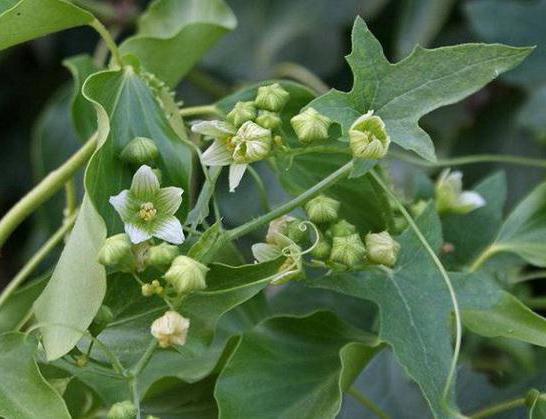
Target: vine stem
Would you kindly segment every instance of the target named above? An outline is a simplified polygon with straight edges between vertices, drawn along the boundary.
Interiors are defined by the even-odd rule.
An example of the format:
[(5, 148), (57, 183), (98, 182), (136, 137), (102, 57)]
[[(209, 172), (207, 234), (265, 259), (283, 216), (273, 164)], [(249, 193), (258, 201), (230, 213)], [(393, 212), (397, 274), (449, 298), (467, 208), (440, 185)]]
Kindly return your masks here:
[(352, 385), (347, 391), (348, 395), (349, 394), (355, 399), (363, 406), (375, 414), (378, 418), (383, 419), (389, 419), (389, 415), (388, 415), (375, 403), (360, 392)]
[(304, 67), (298, 64), (290, 62), (284, 62), (275, 67), (275, 77), (285, 78), (284, 77), (290, 78), (303, 84), (314, 90), (318, 94), (323, 94), (329, 91), (330, 89), (319, 77)]
[(0, 295), (0, 307), (2, 307), (9, 298), (16, 290), (38, 266), (44, 259), (63, 239), (66, 233), (71, 229), (75, 222), (76, 218), (76, 214), (74, 212), (50, 238), (30, 259), (13, 279), (5, 288)]
[(203, 115), (216, 115), (218, 116), (222, 114), (220, 110), (214, 105), (204, 105), (200, 106), (196, 106), (183, 108), (179, 110), (179, 115), (183, 117)]
[(131, 374), (136, 378), (146, 366), (152, 356), (154, 352), (157, 347), (157, 341), (154, 337), (150, 342), (145, 352), (137, 362), (131, 369)]
[(494, 405), (483, 409), (475, 413), (468, 416), (471, 419), (480, 419), (492, 416), (505, 411), (514, 409), (520, 407), (525, 406), (526, 402), (526, 398), (521, 398), (511, 400)]
[(310, 199), (320, 194), (321, 192), (349, 174), (353, 167), (353, 162), (350, 161), (315, 185), (295, 198), (265, 214), (240, 226), (225, 232), (226, 239), (230, 241), (239, 238), (279, 217), (288, 213), (294, 209), (300, 206)]
[(501, 250), (500, 246), (492, 245), (488, 246), (474, 261), (471, 265), (469, 269), (470, 272), (474, 272), (478, 270), (486, 261)]
[(15, 229), (32, 213), (42, 204), (56, 193), (74, 174), (79, 168), (85, 164), (94, 152), (96, 145), (96, 137), (94, 134), (81, 149), (77, 152), (61, 166), (46, 177), (13, 207), (4, 216), (0, 221), (0, 249)]
[(94, 28), (99, 34), (102, 38), (110, 51), (115, 62), (121, 67), (123, 66), (123, 63), (120, 52), (115, 42), (110, 33), (102, 23), (98, 19), (94, 19), (89, 25)]
[(541, 168), (546, 169), (546, 159), (536, 159), (524, 157), (507, 155), (484, 154), (480, 155), (465, 156), (447, 159), (440, 159), (435, 162), (430, 161), (408, 155), (407, 153), (400, 152), (394, 151), (390, 151), (389, 155), (397, 159), (411, 163), (419, 166), (428, 167), (434, 167), (457, 166), (480, 163), (503, 163)]
[(455, 321), (456, 326), (454, 352), (452, 362), (448, 374), (442, 396), (446, 397), (454, 380), (461, 345), (462, 333), (461, 317), (458, 303), (455, 291), (445, 268), (413, 219), (398, 198), (376, 173), (373, 169), (370, 173), (379, 186), (388, 194), (396, 205), (427, 251), (440, 272), (449, 291), (450, 296), (454, 311)]

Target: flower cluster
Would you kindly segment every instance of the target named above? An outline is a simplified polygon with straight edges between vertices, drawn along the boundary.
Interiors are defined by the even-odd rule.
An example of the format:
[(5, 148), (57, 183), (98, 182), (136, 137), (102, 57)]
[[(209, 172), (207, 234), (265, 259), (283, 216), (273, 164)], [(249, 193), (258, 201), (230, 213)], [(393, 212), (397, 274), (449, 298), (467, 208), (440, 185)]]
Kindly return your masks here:
[(279, 113), (289, 100), (289, 94), (278, 82), (271, 85), (259, 87), (254, 101), (241, 101), (236, 103), (233, 108), (227, 115), (225, 120), (201, 121), (192, 125), (192, 131), (214, 140), (212, 144), (202, 155), (202, 163), (208, 166), (229, 166), (229, 183), (230, 191), (234, 191), (239, 184), (249, 164), (265, 159), (269, 156), (274, 145), (283, 141), (276, 133), (282, 123)]

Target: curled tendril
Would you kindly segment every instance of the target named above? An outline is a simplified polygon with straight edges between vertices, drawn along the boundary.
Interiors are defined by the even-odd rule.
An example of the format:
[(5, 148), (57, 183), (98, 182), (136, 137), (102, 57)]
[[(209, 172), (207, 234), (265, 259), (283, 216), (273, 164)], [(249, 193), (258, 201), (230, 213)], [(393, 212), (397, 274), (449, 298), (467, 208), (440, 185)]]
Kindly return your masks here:
[(313, 251), (319, 243), (320, 239), (320, 234), (316, 226), (312, 222), (308, 221), (301, 221), (297, 226), (298, 229), (303, 232), (307, 231), (308, 227), (306, 226), (310, 226), (314, 231), (315, 236), (314, 243), (310, 247), (305, 250), (303, 250), (293, 242), (288, 245), (281, 250), (282, 255), (287, 257), (298, 258)]

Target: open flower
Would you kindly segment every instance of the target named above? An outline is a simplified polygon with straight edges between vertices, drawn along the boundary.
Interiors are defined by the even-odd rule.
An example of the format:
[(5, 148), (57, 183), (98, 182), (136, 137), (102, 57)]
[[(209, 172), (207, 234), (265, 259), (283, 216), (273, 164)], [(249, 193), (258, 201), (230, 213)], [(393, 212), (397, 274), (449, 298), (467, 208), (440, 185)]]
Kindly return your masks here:
[(249, 164), (266, 158), (271, 151), (272, 141), (271, 131), (251, 121), (247, 121), (237, 130), (230, 124), (220, 121), (203, 121), (192, 126), (192, 131), (207, 136), (214, 138), (213, 144), (203, 153), (202, 158), (203, 164), (210, 166), (230, 166), (229, 173), (229, 183), (230, 191), (233, 192), (240, 182)]
[(151, 333), (157, 340), (160, 347), (165, 348), (175, 345), (184, 345), (186, 341), (187, 336), (190, 325), (190, 320), (186, 318), (174, 311), (167, 311), (164, 315), (156, 319), (152, 324), (151, 329)]
[(118, 213), (124, 223), (125, 232), (133, 243), (137, 244), (154, 237), (164, 240), (173, 244), (181, 244), (185, 239), (180, 221), (174, 215), (181, 205), (183, 189), (176, 187), (161, 188), (157, 176), (149, 166), (143, 165), (137, 171), (134, 176), (129, 190), (124, 190), (120, 194), (111, 197), (109, 201)]
[(458, 171), (451, 172), (449, 168), (441, 173), (436, 185), (436, 205), (438, 213), (447, 213), (466, 214), (478, 208), (483, 207), (486, 203), (485, 199), (477, 192), (462, 190), (462, 173)]

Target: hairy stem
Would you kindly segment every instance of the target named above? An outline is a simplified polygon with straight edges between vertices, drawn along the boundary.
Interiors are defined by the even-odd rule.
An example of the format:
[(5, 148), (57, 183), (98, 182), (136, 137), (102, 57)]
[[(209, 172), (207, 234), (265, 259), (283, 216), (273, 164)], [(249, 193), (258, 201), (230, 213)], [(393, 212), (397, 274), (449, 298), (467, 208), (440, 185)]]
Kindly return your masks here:
[(42, 204), (54, 195), (74, 174), (77, 170), (85, 164), (94, 152), (96, 145), (96, 138), (94, 134), (82, 148), (61, 166), (46, 177), (24, 197), (10, 210), (6, 214), (0, 221), (0, 249), (15, 229), (31, 214)]
[(385, 184), (381, 178), (372, 170), (370, 173), (376, 181), (385, 191), (389, 195), (400, 211), (421, 242), (423, 246), (429, 254), (440, 273), (448, 289), (453, 307), (455, 319), (455, 337), (454, 354), (443, 392), (444, 397), (446, 397), (455, 378), (456, 368), (460, 351), (462, 335), (461, 317), (458, 303), (455, 291), (445, 268), (413, 219), (402, 203), (398, 198)]
[(183, 108), (179, 110), (179, 115), (183, 117), (193, 116), (206, 115), (210, 115), (221, 116), (222, 114), (220, 110), (214, 105), (203, 105), (201, 106), (196, 106)]
[(505, 411), (511, 410), (525, 405), (526, 400), (524, 397), (512, 400), (503, 402), (483, 409), (475, 413), (468, 416), (471, 419), (479, 419), (489, 417)]
[(131, 369), (131, 373), (133, 377), (137, 377), (146, 366), (151, 358), (154, 352), (157, 347), (157, 341), (154, 337), (150, 342), (145, 352), (137, 362)]
[(71, 229), (75, 222), (76, 218), (76, 214), (72, 214), (66, 221), (51, 237), (30, 259), (13, 279), (5, 288), (0, 295), (0, 308), (17, 289), (39, 265), (44, 259), (63, 239), (66, 233)]
[(288, 213), (294, 209), (302, 205), (310, 199), (318, 195), (323, 191), (348, 175), (354, 166), (352, 161), (346, 164), (300, 195), (288, 202), (257, 218), (231, 230), (226, 231), (226, 239), (231, 241), (243, 236), (251, 232), (277, 218)]
[(375, 414), (378, 418), (383, 419), (388, 419), (389, 417), (379, 406), (360, 392), (352, 385), (346, 392), (356, 400), (363, 406)]
[(286, 62), (278, 65), (275, 69), (274, 76), (282, 78), (290, 78), (307, 86), (313, 90), (318, 94), (325, 94), (330, 88), (320, 78), (306, 68), (298, 64), (290, 62)]

